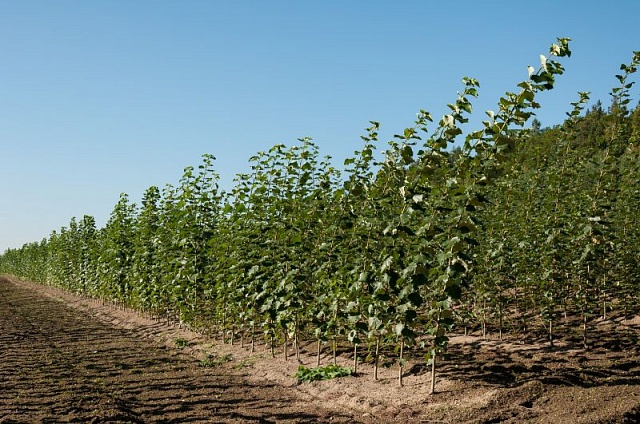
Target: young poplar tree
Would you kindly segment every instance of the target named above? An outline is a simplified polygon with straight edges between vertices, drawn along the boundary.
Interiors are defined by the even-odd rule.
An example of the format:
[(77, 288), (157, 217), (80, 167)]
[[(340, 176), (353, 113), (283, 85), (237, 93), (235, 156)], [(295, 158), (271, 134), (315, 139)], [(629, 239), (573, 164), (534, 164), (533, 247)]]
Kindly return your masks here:
[(104, 298), (115, 301), (122, 305), (128, 305), (131, 299), (132, 278), (131, 268), (135, 235), (134, 225), (136, 206), (130, 202), (127, 193), (122, 193), (112, 212), (110, 217), (99, 238), (101, 247), (99, 259), (100, 285), (100, 295)]
[(159, 204), (161, 197), (159, 187), (151, 186), (144, 192), (140, 209), (135, 222), (135, 236), (132, 261), (132, 278), (135, 303), (142, 311), (148, 311), (157, 315), (162, 313), (161, 280), (162, 267), (159, 248), (160, 238), (160, 208)]

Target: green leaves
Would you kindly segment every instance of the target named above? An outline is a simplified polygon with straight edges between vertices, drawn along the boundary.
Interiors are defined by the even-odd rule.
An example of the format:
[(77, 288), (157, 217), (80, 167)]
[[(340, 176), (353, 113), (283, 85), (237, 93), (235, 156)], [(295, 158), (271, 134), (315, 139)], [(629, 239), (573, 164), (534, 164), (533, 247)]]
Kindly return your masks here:
[(327, 380), (354, 375), (353, 374), (353, 369), (346, 367), (342, 367), (334, 365), (328, 365), (323, 367), (309, 368), (300, 365), (296, 374), (295, 375), (299, 383), (310, 382), (320, 380)]
[(640, 112), (627, 110), (640, 55), (636, 51), (630, 64), (621, 66), (610, 114), (597, 107), (584, 113), (590, 94), (580, 92), (562, 127), (541, 129), (539, 121), (529, 129), (527, 124), (541, 105), (537, 101), (539, 93), (553, 88), (564, 69), (559, 59), (570, 56), (569, 39), (560, 38), (541, 59), (539, 68), (527, 67), (527, 78), (505, 93), (476, 129), (466, 129), (480, 85), (474, 78), (463, 78), (462, 89), (440, 119), (421, 109), (410, 127), (400, 130), (380, 154), (377, 150), (380, 124), (372, 120), (362, 137), (362, 148), (344, 161), (340, 172), (308, 137), (291, 146), (279, 144), (250, 158), (250, 173), (237, 175), (230, 193), (220, 191), (213, 155), (204, 155), (201, 165), (186, 168), (177, 186), (149, 187), (138, 208), (123, 194), (105, 227), (97, 230), (92, 219), (74, 220), (47, 239), (1, 255), (0, 269), (99, 295), (217, 332), (228, 340), (235, 334), (265, 334), (271, 343), (306, 336), (322, 341), (344, 338), (355, 344), (404, 343), (409, 347), (423, 341), (430, 361), (445, 351), (457, 317), (503, 328), (503, 319), (518, 330), (541, 316), (550, 323), (563, 307), (593, 313), (597, 301), (606, 305), (612, 296), (637, 297), (638, 228)]
[(631, 63), (627, 65), (622, 63), (619, 68), (625, 73), (615, 76), (619, 82), (620, 86), (613, 88), (611, 92), (612, 100), (612, 109), (615, 114), (620, 114), (625, 117), (629, 112), (626, 106), (631, 102), (629, 91), (635, 82), (627, 82), (630, 76), (635, 73), (640, 65), (640, 51), (634, 51)]

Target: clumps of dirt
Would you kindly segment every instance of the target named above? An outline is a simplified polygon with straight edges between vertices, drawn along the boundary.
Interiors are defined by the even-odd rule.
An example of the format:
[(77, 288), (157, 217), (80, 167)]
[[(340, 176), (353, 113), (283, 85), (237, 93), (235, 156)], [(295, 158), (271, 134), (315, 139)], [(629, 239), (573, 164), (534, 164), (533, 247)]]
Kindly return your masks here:
[[(18, 282), (22, 287), (48, 295), (100, 321), (126, 329), (139, 339), (147, 338), (164, 346), (170, 354), (186, 360), (225, 359), (215, 363), (214, 368), (218, 374), (238, 376), (250, 386), (267, 384), (277, 392), (293, 394), (298, 401), (310, 408), (330, 410), (330, 417), (348, 417), (355, 422), (519, 423), (528, 422), (563, 423), (637, 422), (640, 412), (640, 348), (637, 342), (640, 331), (639, 317), (614, 318), (599, 323), (590, 335), (591, 350), (583, 350), (580, 339), (557, 340), (553, 349), (543, 340), (486, 340), (476, 335), (452, 337), (449, 352), (438, 366), (436, 393), (429, 396), (430, 371), (419, 356), (409, 357), (405, 370), (402, 388), (398, 384), (398, 368), (391, 351), (379, 370), (377, 380), (373, 380), (373, 364), (361, 360), (358, 366), (358, 376), (299, 384), (294, 377), (299, 365), (314, 367), (317, 361), (314, 341), (301, 343), (299, 360), (290, 347), (290, 355), (285, 361), (281, 345), (272, 359), (269, 346), (257, 343), (255, 352), (251, 353), (248, 343), (242, 348), (237, 340), (234, 345), (224, 344), (197, 333), (143, 317), (136, 313), (78, 297), (55, 288)], [(337, 358), (337, 365), (350, 367), (354, 362), (349, 350), (345, 348)], [(323, 348), (320, 365), (333, 363), (329, 346)], [(273, 396), (263, 391), (262, 396)]]
[[(88, 312), (92, 302), (85, 302), (82, 308), (71, 308), (64, 302), (54, 300), (39, 293), (36, 286), (15, 283), (0, 277), (0, 413), (0, 423), (67, 422), (99, 423), (202, 422), (231, 423), (246, 422), (287, 423), (337, 422), (341, 423), (370, 422), (351, 413), (304, 402), (292, 391), (283, 390), (269, 382), (249, 382), (229, 367), (230, 361), (222, 361), (220, 366), (203, 366), (193, 357), (173, 347), (146, 339), (143, 334), (163, 333), (157, 328), (126, 324), (130, 329), (94, 318), (101, 314), (105, 318), (109, 315), (100, 310), (95, 316)], [(123, 315), (117, 312), (118, 321), (123, 324)]]

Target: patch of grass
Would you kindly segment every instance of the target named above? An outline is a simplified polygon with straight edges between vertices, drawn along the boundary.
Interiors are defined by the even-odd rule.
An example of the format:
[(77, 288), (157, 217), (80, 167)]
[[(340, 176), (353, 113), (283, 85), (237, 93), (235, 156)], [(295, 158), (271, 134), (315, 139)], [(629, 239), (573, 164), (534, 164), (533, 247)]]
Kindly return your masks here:
[(309, 368), (300, 365), (295, 376), (298, 380), (299, 383), (308, 382), (319, 380), (326, 380), (353, 375), (353, 371), (351, 368), (338, 366), (332, 364), (323, 367)]
[(183, 338), (176, 338), (174, 341), (176, 348), (181, 349), (183, 349), (192, 345), (193, 345), (193, 343)]
[(230, 362), (233, 358), (231, 354), (226, 354), (219, 357), (212, 353), (207, 353), (204, 359), (199, 362), (199, 366), (207, 368), (217, 367), (223, 364), (223, 363)]
[(234, 369), (240, 369), (248, 367), (252, 367), (255, 363), (257, 358), (253, 357), (248, 357), (238, 362), (234, 367)]

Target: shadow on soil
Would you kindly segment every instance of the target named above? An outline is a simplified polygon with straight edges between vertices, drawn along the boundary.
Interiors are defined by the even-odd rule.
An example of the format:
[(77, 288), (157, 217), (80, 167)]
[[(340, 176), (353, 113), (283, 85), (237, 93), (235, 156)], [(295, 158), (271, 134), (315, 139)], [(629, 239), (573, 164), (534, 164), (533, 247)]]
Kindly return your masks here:
[[(531, 381), (539, 381), (546, 385), (571, 386), (586, 388), (598, 386), (640, 385), (640, 347), (638, 343), (637, 329), (628, 328), (614, 331), (611, 325), (594, 330), (590, 335), (591, 339), (588, 350), (583, 349), (581, 339), (568, 337), (558, 341), (557, 346), (551, 347), (543, 341), (516, 344), (497, 341), (476, 341), (452, 345), (443, 362), (440, 371), (446, 376), (457, 379), (472, 380), (499, 387), (516, 387)], [(424, 365), (417, 365), (409, 372), (426, 372)]]

